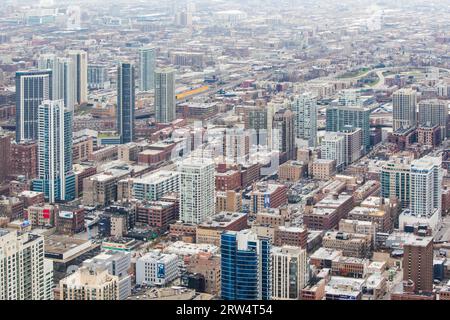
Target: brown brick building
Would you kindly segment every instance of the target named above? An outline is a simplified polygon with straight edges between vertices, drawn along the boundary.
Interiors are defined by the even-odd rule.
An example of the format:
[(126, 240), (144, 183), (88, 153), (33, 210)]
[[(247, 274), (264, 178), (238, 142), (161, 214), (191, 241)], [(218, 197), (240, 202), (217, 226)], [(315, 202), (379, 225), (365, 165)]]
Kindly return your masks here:
[(433, 291), (433, 237), (414, 237), (406, 241), (404, 245), (403, 268), (403, 280), (407, 281), (411, 280), (414, 284), (416, 291), (431, 292)]
[(171, 223), (175, 220), (177, 215), (176, 208), (177, 208), (176, 204), (172, 202), (156, 201), (151, 201), (138, 204), (136, 208), (136, 221), (147, 225), (153, 227), (164, 229), (168, 228), (170, 223)]
[(22, 175), (29, 179), (35, 178), (37, 175), (37, 168), (38, 164), (37, 159), (37, 143), (33, 142), (26, 142), (22, 143), (13, 143), (11, 146), (11, 174)]
[(306, 229), (297, 227), (291, 227), (279, 226), (275, 231), (275, 235), (274, 244), (277, 246), (288, 245), (300, 247), (306, 250), (307, 246), (308, 233)]

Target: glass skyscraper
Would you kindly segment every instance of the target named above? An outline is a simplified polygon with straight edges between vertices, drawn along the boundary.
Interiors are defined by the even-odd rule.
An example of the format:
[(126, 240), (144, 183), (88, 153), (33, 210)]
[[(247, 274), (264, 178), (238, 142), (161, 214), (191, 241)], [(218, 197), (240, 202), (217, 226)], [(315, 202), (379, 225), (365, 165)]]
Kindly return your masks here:
[(75, 70), (75, 96), (76, 102), (80, 105), (86, 103), (88, 99), (87, 94), (88, 96), (87, 72), (88, 65), (88, 61), (87, 52), (80, 50), (73, 50), (68, 53), (70, 59), (73, 61)]
[(131, 63), (122, 62), (118, 67), (117, 84), (117, 110), (116, 114), (117, 118), (117, 129), (120, 136), (120, 140), (122, 144), (128, 143), (134, 141), (135, 137), (134, 117), (135, 111), (135, 66)]
[(139, 49), (140, 67), (139, 65), (140, 71), (140, 78), (139, 87), (140, 91), (150, 91), (154, 86), (154, 75), (156, 64), (156, 59), (155, 48), (149, 47)]
[(269, 238), (259, 237), (249, 229), (237, 232), (235, 231), (226, 231), (221, 236), (221, 291), (222, 299), (227, 300), (271, 300), (271, 256), (270, 251), (271, 247)]
[(38, 136), (38, 108), (44, 99), (45, 100), (52, 99), (52, 70), (35, 70), (33, 71), (22, 71), (16, 72), (16, 141), (21, 142), (25, 140), (36, 140)]
[(157, 122), (162, 123), (168, 123), (175, 120), (176, 112), (175, 89), (175, 70), (171, 68), (165, 68), (163, 69), (157, 69), (155, 72), (155, 80), (154, 78), (155, 86), (155, 117)]
[(60, 58), (53, 54), (44, 54), (39, 58), (38, 65), (39, 69), (48, 69), (52, 70), (52, 100), (58, 100), (63, 99), (66, 108), (73, 112), (76, 101), (76, 74), (74, 62), (68, 58)]
[(58, 201), (73, 200), (75, 197), (75, 177), (72, 171), (72, 113), (64, 107), (64, 100), (58, 100), (52, 101), (48, 100), (42, 102), (38, 109), (38, 178), (33, 181), (33, 190), (44, 193), (46, 198), (51, 203)]

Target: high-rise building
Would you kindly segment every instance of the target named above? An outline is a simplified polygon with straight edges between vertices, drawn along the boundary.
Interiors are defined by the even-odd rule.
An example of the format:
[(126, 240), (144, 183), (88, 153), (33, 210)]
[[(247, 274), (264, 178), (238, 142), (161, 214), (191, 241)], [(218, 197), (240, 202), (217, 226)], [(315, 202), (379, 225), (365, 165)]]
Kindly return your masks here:
[(270, 253), (271, 247), (269, 238), (259, 237), (249, 229), (238, 231), (225, 231), (221, 236), (221, 297), (225, 300), (270, 300), (272, 295), (271, 291), (272, 280), (271, 261), (271, 257)]
[(416, 291), (433, 292), (433, 237), (415, 237), (410, 239), (405, 242), (403, 247), (404, 251), (403, 260), (403, 280), (406, 281), (410, 280), (414, 282)]
[(395, 131), (401, 128), (406, 128), (415, 127), (417, 124), (417, 112), (416, 108), (417, 100), (416, 92), (412, 89), (403, 88), (394, 92), (392, 97), (393, 105), (393, 130)]
[(200, 224), (206, 218), (215, 214), (215, 169), (214, 162), (208, 158), (195, 158), (191, 157), (184, 160), (180, 163), (178, 171), (181, 171), (180, 186), (180, 219), (186, 223)]
[(11, 173), (17, 175), (23, 175), (27, 179), (32, 179), (37, 176), (38, 166), (38, 151), (37, 142), (31, 141), (24, 141), (20, 143), (13, 143), (11, 146), (11, 152), (10, 156), (11, 166)]
[(399, 224), (401, 229), (411, 225), (424, 224), (428, 224), (432, 229), (436, 229), (440, 220), (441, 215), (442, 187), (442, 160), (437, 157), (426, 156), (419, 159), (413, 160), (410, 158), (395, 158), (382, 166), (380, 175), (381, 185), (381, 196), (385, 198), (395, 197), (400, 200), (402, 208), (404, 209), (399, 218)]
[(22, 71), (16, 72), (16, 141), (21, 142), (25, 140), (36, 140), (38, 135), (38, 108), (42, 101), (52, 99), (52, 70), (36, 70), (34, 71)]
[(94, 268), (86, 266), (83, 266), (65, 278), (60, 281), (60, 300), (119, 300), (119, 277), (110, 274), (107, 268)]
[(161, 197), (170, 192), (178, 192), (180, 183), (180, 172), (170, 171), (161, 170), (144, 176), (138, 179), (133, 179), (133, 197), (139, 200), (146, 200), (155, 201), (160, 199)]
[(244, 128), (247, 130), (254, 130), (254, 134), (250, 135), (251, 140), (250, 143), (252, 145), (267, 145), (267, 134), (268, 123), (267, 112), (264, 108), (258, 107), (246, 107), (244, 111)]
[(117, 129), (119, 133), (121, 143), (123, 144), (131, 142), (135, 139), (135, 123), (134, 119), (135, 109), (135, 69), (133, 64), (123, 62), (118, 66), (117, 85), (117, 110), (116, 114), (117, 120)]
[(64, 100), (65, 105), (69, 110), (73, 110), (76, 102), (75, 71), (75, 64), (71, 59), (58, 57), (54, 54), (43, 54), (38, 61), (38, 69), (45, 70), (49, 69), (52, 70), (52, 100)]
[(1, 149), (0, 156), (0, 184), (4, 182), (9, 174), (11, 173), (11, 165), (10, 167), (11, 161), (11, 136), (7, 134), (3, 134), (0, 130), (0, 151)]
[(68, 52), (69, 58), (73, 61), (75, 70), (75, 98), (78, 105), (83, 105), (81, 104), (87, 103), (88, 99), (87, 95), (88, 91), (88, 82), (87, 77), (88, 71), (88, 61), (87, 52), (82, 50), (72, 50)]
[(336, 132), (326, 132), (324, 137), (321, 143), (321, 159), (336, 160), (336, 166), (337, 170), (341, 170), (345, 163), (345, 137)]
[(273, 123), (275, 115), (278, 111), (283, 109), (283, 104), (278, 102), (272, 101), (271, 102), (267, 103), (266, 109), (265, 110), (267, 114), (267, 143), (269, 147), (273, 149), (278, 147), (279, 138), (275, 137), (274, 130), (274, 123)]
[(58, 65), (58, 57), (54, 54), (44, 54), (40, 56), (39, 55), (38, 64), (38, 69), (41, 70), (51, 70), (52, 72), (52, 98), (55, 99), (61, 99), (59, 75), (60, 68), (59, 70)]
[(356, 128), (352, 126), (346, 126), (339, 134), (345, 137), (345, 165), (349, 165), (359, 159), (362, 155), (362, 148), (363, 150), (362, 141), (362, 131), (360, 128)]
[(38, 115), (38, 178), (33, 181), (33, 190), (44, 193), (49, 202), (54, 203), (55, 201), (72, 200), (75, 196), (75, 177), (72, 171), (72, 112), (65, 109), (63, 100), (52, 101), (46, 100), (39, 106)]
[(154, 105), (156, 121), (160, 123), (168, 123), (175, 120), (176, 114), (175, 86), (175, 70), (172, 68), (159, 68), (155, 70), (154, 76), (155, 100)]
[(411, 163), (410, 184), (411, 195), (410, 202), (410, 210), (413, 215), (417, 216), (432, 217), (436, 212), (439, 216), (441, 213), (442, 185), (442, 169), (441, 167), (442, 159), (437, 157), (425, 156), (425, 157), (415, 160)]
[(139, 68), (140, 74), (140, 78), (139, 87), (140, 91), (151, 91), (154, 87), (154, 80), (156, 64), (156, 49), (152, 47), (143, 47), (145, 48), (140, 48), (139, 53), (139, 60), (140, 64)]
[(88, 88), (96, 90), (100, 89), (104, 89), (109, 86), (108, 76), (106, 66), (104, 65), (95, 64), (95, 65), (90, 64), (89, 66), (88, 64)]
[(372, 110), (370, 107), (362, 105), (360, 102), (355, 105), (351, 105), (347, 103), (348, 104), (342, 105), (331, 105), (327, 107), (326, 112), (326, 130), (328, 131), (337, 132), (344, 131), (347, 126), (352, 126), (356, 128), (361, 128), (363, 137), (362, 143), (364, 147), (364, 151), (367, 151), (370, 147), (370, 122), (369, 118)]
[(295, 125), (295, 133), (297, 138), (308, 141), (308, 147), (317, 147), (317, 103), (315, 98), (309, 93), (304, 93), (293, 100), (292, 109), (294, 113)]
[(291, 299), (298, 300), (301, 295), (301, 290), (306, 286), (308, 279), (308, 267), (306, 250), (298, 247), (285, 245), (281, 247), (273, 247), (271, 251), (272, 267), (272, 299), (283, 300)]
[(15, 231), (4, 229), (0, 229), (0, 300), (53, 300), (53, 263), (49, 260), (44, 258), (44, 237), (29, 233), (19, 234)]
[(411, 163), (412, 159), (405, 157), (395, 157), (382, 166), (380, 174), (381, 186), (381, 196), (384, 198), (390, 198), (395, 197), (400, 201), (402, 209), (409, 208), (410, 202), (410, 177)]
[(440, 127), (442, 140), (447, 136), (448, 105), (448, 101), (435, 99), (433, 100), (423, 100), (419, 102), (418, 124), (425, 126), (433, 126), (437, 125)]
[(294, 123), (294, 115), (291, 110), (285, 109), (281, 109), (274, 114), (272, 124), (273, 131), (271, 132), (275, 135), (272, 138), (272, 148), (281, 152), (286, 155), (286, 160), (290, 160), (295, 158), (296, 152), (295, 144)]

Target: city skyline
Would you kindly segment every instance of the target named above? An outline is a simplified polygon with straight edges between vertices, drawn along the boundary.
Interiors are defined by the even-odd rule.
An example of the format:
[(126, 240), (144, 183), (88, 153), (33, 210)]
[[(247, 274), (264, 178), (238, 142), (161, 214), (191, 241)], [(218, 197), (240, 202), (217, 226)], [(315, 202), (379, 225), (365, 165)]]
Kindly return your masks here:
[[(159, 300), (175, 300), (162, 312), (210, 317), (221, 311), (210, 307), (219, 299), (223, 314), (271, 315), (292, 304), (314, 300), (341, 301), (450, 300), (450, 44), (450, 1), (290, 0), (111, 0), (3, 0), (0, 9), (0, 300), (90, 300), (145, 301), (164, 308)], [(200, 307), (189, 309), (193, 300), (203, 300)]]

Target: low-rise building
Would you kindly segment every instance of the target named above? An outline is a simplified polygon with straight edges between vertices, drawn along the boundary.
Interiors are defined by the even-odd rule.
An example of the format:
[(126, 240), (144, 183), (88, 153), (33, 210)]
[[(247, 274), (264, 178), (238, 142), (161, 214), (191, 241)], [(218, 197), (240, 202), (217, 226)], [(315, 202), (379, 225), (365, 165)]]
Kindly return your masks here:
[(157, 250), (148, 253), (138, 259), (136, 263), (136, 283), (142, 285), (142, 284), (163, 286), (166, 285), (177, 278), (179, 274), (179, 259), (177, 255), (173, 254), (164, 254)]
[(118, 300), (120, 296), (119, 293), (119, 277), (109, 274), (108, 270), (99, 268), (94, 269), (87, 267), (81, 267), (73, 273), (60, 281), (60, 300)]
[(305, 174), (307, 170), (307, 167), (303, 162), (291, 160), (287, 162), (286, 162), (279, 166), (278, 173), (279, 179), (286, 181), (299, 181)]
[(242, 210), (242, 193), (231, 190), (227, 190), (229, 191), (216, 191), (216, 213), (223, 212), (221, 211), (236, 212), (241, 212)]
[(220, 256), (209, 253), (202, 253), (197, 254), (190, 257), (186, 266), (187, 272), (202, 274), (205, 279), (205, 292), (216, 296), (220, 296), (221, 290), (221, 267)]
[(250, 209), (251, 213), (255, 214), (262, 211), (266, 208), (278, 208), (283, 205), (287, 203), (287, 186), (280, 184), (266, 183), (262, 182), (254, 185), (252, 190), (250, 194), (251, 200), (251, 204)]
[(213, 244), (219, 247), (220, 243), (220, 235), (223, 231), (227, 230), (232, 231), (239, 231), (248, 228), (247, 221), (247, 214), (239, 212), (221, 212), (209, 218), (205, 221), (197, 226), (196, 235), (196, 242), (198, 243)]
[(370, 235), (358, 234), (353, 234), (340, 232), (336, 232), (330, 231), (325, 234), (322, 241), (323, 247), (338, 250), (342, 250), (344, 256), (363, 258), (369, 257), (371, 254), (371, 250), (372, 240)]
[(332, 261), (332, 266), (331, 270), (333, 276), (338, 276), (356, 278), (365, 278), (367, 270), (369, 264), (369, 260), (365, 259), (350, 257), (340, 256)]
[(312, 166), (312, 170), (311, 175), (314, 179), (321, 180), (330, 180), (336, 173), (336, 160), (326, 159), (317, 159), (313, 161)]
[(305, 249), (307, 248), (308, 233), (306, 229), (299, 227), (292, 227), (280, 226), (275, 229), (275, 233), (274, 244), (277, 246), (287, 245), (299, 247)]
[(360, 279), (341, 277), (333, 276), (330, 280), (325, 287), (325, 300), (362, 300), (362, 295), (363, 287), (365, 283), (365, 279)]

